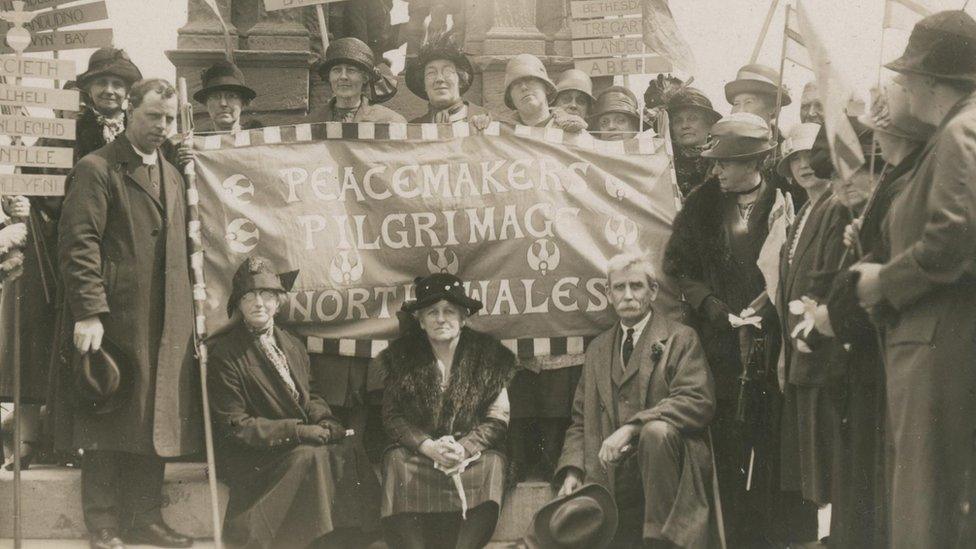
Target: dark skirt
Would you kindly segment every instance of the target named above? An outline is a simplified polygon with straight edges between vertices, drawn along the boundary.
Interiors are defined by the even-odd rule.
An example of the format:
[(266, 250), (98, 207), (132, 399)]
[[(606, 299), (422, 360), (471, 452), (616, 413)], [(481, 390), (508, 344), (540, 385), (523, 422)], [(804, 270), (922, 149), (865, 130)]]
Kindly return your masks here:
[(380, 486), (358, 439), (354, 437), (332, 444), (320, 446), (302, 445), (257, 464), (248, 472), (223, 480), (230, 486), (230, 496), (224, 522), (225, 541), (231, 546), (253, 548), (304, 548), (316, 540), (338, 529), (358, 528), (364, 531), (376, 531), (379, 527)]
[(837, 393), (824, 387), (787, 384), (784, 397), (782, 444), (782, 470), (781, 475), (782, 489), (790, 491), (799, 490), (805, 499), (819, 505), (829, 504), (831, 500), (831, 475), (834, 459), (833, 447), (835, 442), (837, 408), (831, 397)]
[[(382, 517), (405, 513), (425, 513), (458, 512), (462, 510), (460, 498), (452, 479), (434, 467), (431, 460), (399, 445), (388, 449), (384, 458)], [(495, 502), (500, 509), (504, 490), (505, 458), (499, 451), (487, 450), (460, 475), (469, 510), (486, 502)]]

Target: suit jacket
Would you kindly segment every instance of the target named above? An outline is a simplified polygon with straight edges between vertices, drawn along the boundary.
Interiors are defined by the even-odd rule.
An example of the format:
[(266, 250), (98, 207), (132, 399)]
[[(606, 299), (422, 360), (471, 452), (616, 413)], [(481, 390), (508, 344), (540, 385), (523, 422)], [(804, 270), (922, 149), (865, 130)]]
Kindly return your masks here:
[(289, 450), (298, 445), (297, 426), (304, 424), (323, 424), (340, 428), (329, 407), (321, 397), (310, 391), (310, 374), (308, 353), (302, 343), (295, 337), (278, 327), (273, 328), (276, 340), (286, 359), (300, 399), (295, 400), (273, 365), (261, 350), (255, 336), (241, 322), (227, 331), (213, 337), (207, 342), (211, 350), (208, 387), (211, 402), (218, 470), (222, 477), (236, 477), (277, 453)]
[(69, 448), (92, 448), (158, 455), (166, 457), (195, 453), (202, 447), (198, 379), (192, 349), (193, 312), (188, 263), (184, 189), (179, 171), (159, 154), (160, 183), (159, 200), (154, 196), (146, 171), (141, 169), (142, 161), (124, 134), (114, 141), (82, 159), (73, 170), (59, 224), (59, 261), (64, 287), (67, 310), (66, 336), (69, 340), (74, 321), (98, 315), (104, 325), (104, 336), (121, 350), (123, 362), (133, 371), (127, 402), (114, 413), (99, 417), (77, 416), (73, 442), (65, 441)]
[[(638, 368), (630, 367), (620, 382), (621, 386), (634, 376), (642, 388), (644, 400), (641, 412), (615, 422), (611, 374), (614, 353), (619, 353), (620, 329), (619, 324), (597, 337), (588, 347), (581, 377), (577, 386), (572, 413), (572, 424), (567, 430), (562, 453), (557, 468), (557, 476), (563, 475), (569, 466), (584, 472), (587, 482), (597, 482), (614, 491), (613, 470), (604, 470), (597, 457), (603, 440), (625, 423), (643, 424), (653, 420), (665, 421), (687, 436), (701, 435), (711, 421), (715, 410), (715, 391), (713, 379), (698, 338), (693, 329), (673, 321), (655, 312), (637, 343), (630, 362), (638, 361)], [(658, 342), (663, 350), (655, 360), (654, 344)]]
[[(492, 116), (491, 112), (479, 105), (465, 101), (464, 102), (468, 110), (467, 115), (468, 119), (474, 116), (485, 114), (486, 115)], [(424, 114), (411, 120), (410, 123), (433, 123), (435, 115), (437, 111), (430, 109)]]

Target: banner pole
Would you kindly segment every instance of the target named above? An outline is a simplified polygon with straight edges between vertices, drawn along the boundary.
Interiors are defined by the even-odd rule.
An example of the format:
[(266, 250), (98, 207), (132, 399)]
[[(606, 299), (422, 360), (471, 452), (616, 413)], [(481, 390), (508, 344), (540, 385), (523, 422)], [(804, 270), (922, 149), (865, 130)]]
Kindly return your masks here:
[(755, 63), (757, 61), (772, 21), (772, 18), (778, 6), (779, 0), (771, 0), (770, 7), (768, 11), (760, 34), (757, 38), (757, 41), (750, 56), (750, 64)]
[[(214, 543), (217, 549), (222, 549), (222, 528), (219, 505), (213, 437), (207, 382), (207, 358), (205, 313), (206, 307), (206, 287), (203, 268), (204, 249), (202, 244), (201, 225), (199, 209), (199, 198), (195, 178), (195, 166), (192, 160), (183, 167), (183, 174), (186, 187), (188, 251), (189, 255), (191, 280), (193, 288), (194, 332), (195, 348), (198, 360), (200, 375), (208, 481), (210, 493)], [(180, 130), (183, 134), (182, 141), (193, 141), (193, 121), (192, 106), (188, 101), (186, 79), (181, 77), (177, 82), (180, 107)]]
[[(773, 141), (778, 144), (780, 133), (780, 126), (779, 121), (782, 108), (783, 94), (783, 75), (785, 68), (785, 59), (787, 40), (787, 32), (791, 5), (788, 3), (786, 7), (786, 12), (784, 18), (782, 37), (781, 53), (779, 67), (775, 108), (774, 115)], [(778, 145), (773, 152), (773, 158), (778, 158), (779, 152)]]
[(321, 4), (316, 4), (315, 6), (316, 14), (320, 30), (322, 45), (322, 52), (323, 60), (329, 44), (327, 25), (323, 5)]

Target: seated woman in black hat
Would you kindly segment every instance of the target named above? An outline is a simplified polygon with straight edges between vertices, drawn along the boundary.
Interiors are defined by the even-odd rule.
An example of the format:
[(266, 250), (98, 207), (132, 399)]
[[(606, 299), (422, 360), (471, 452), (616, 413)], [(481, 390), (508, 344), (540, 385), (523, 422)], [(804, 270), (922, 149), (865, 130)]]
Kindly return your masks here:
[(300, 340), (274, 325), (274, 316), (297, 273), (278, 276), (264, 258), (250, 257), (240, 267), (234, 277), (227, 313), (233, 319), (230, 327), (210, 341), (209, 391), (214, 425), (217, 474), (231, 489), (224, 524), (225, 541), (234, 546), (261, 547), (306, 547), (315, 542), (320, 547), (365, 547), (370, 533), (378, 528), (380, 487), (358, 436), (349, 436), (322, 399), (310, 391), (309, 358)]
[(468, 317), (482, 308), (482, 303), (465, 295), (463, 283), (454, 274), (438, 273), (416, 281), (416, 300), (405, 304), (402, 310), (413, 315), (414, 322), (408, 322), (403, 332), (376, 360), (386, 376), (383, 403), (383, 424), (395, 444), (384, 454), (384, 494), (382, 512), (391, 547), (403, 549), (432, 547), (437, 540), (444, 547), (481, 548), (489, 541), (496, 524), (503, 491), (505, 459), (500, 451), (510, 418), (506, 386), (516, 370), (516, 357), (496, 339), (465, 326)]

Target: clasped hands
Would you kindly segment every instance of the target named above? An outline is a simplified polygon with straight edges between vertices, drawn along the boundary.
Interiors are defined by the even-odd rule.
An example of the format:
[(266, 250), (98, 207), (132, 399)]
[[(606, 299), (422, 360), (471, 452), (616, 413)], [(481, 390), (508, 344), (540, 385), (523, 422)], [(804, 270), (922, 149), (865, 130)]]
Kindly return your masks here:
[(444, 436), (437, 439), (428, 439), (423, 442), (418, 449), (420, 453), (446, 469), (452, 469), (462, 462), (466, 457), (466, 452), (464, 447), (451, 436)]
[(337, 441), (346, 436), (345, 428), (336, 422), (324, 421), (318, 424), (306, 425), (298, 425), (296, 428), (296, 433), (300, 443), (316, 445), (322, 445)]

